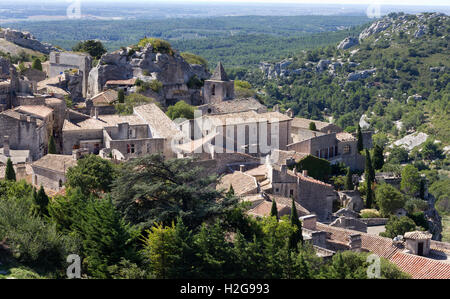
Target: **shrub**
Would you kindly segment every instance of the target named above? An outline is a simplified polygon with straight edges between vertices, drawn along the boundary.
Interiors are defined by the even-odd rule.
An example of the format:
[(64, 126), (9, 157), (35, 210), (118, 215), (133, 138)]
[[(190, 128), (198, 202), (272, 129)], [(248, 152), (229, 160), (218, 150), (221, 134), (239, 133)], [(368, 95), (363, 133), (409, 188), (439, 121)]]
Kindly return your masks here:
[(169, 42), (166, 41), (161, 39), (155, 38), (144, 38), (139, 41), (138, 46), (140, 47), (144, 47), (148, 44), (151, 44), (153, 48), (153, 52), (156, 53), (161, 53), (165, 54), (174, 55), (174, 52)]
[(191, 53), (185, 52), (180, 53), (180, 54), (187, 63), (192, 64), (197, 64), (206, 67), (208, 63), (203, 57)]
[(374, 209), (363, 209), (365, 210), (361, 210), (360, 213), (361, 218), (381, 218), (380, 212), (378, 210)]

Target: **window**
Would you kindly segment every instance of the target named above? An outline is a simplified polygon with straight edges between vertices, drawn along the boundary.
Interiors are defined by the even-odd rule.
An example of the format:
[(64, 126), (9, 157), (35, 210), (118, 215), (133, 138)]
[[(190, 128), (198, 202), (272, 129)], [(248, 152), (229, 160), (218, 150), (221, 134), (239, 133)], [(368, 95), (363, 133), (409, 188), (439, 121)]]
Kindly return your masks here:
[(277, 194), (279, 192), (279, 188), (276, 188), (275, 191)]
[(59, 181), (59, 188), (62, 188), (63, 187), (63, 183), (61, 179)]
[(350, 154), (351, 153), (351, 149), (350, 145), (345, 145), (344, 148), (343, 153), (346, 154)]
[(216, 89), (215, 85), (212, 85), (211, 95), (215, 96), (216, 90)]
[(338, 148), (336, 145), (335, 150), (335, 156), (338, 156)]
[(135, 145), (133, 144), (131, 144), (131, 152), (132, 154), (135, 153)]
[(294, 195), (294, 191), (292, 188), (290, 191), (290, 197), (293, 197)]
[(329, 158), (335, 157), (334, 156), (334, 147), (330, 147), (329, 150), (330, 155)]

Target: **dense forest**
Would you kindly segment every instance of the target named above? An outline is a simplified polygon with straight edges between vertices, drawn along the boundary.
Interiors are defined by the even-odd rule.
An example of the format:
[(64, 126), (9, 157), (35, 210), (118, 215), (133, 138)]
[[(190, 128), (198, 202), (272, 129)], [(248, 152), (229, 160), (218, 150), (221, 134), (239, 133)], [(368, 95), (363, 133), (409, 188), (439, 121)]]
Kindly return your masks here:
[(244, 16), (236, 17), (196, 18), (144, 20), (123, 20), (111, 21), (89, 20), (43, 21), (10, 23), (1, 26), (32, 32), (38, 39), (69, 50), (80, 41), (87, 40), (100, 40), (108, 50), (116, 50), (123, 46), (135, 44), (143, 37), (154, 37), (169, 40), (176, 49), (183, 52), (192, 52), (206, 58), (210, 63), (210, 67), (214, 67), (218, 60), (222, 60), (225, 64), (230, 66), (251, 65), (255, 66), (262, 60), (278, 59), (302, 50), (337, 42), (349, 34), (358, 32), (350, 28), (368, 23), (371, 20), (364, 16), (266, 16)]

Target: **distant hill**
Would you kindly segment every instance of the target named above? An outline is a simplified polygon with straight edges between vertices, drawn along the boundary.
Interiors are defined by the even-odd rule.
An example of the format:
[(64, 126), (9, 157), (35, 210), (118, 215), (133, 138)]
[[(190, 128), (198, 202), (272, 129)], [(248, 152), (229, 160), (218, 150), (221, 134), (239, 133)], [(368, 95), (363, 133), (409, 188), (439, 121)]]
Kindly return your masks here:
[(241, 77), (250, 81), (261, 89), (264, 98), (269, 107), (279, 103), (282, 109), (292, 108), (297, 115), (317, 119), (327, 119), (331, 116), (340, 126), (352, 130), (363, 114), (367, 115), (370, 128), (397, 136), (404, 136), (407, 132), (420, 131), (428, 133), (446, 144), (450, 144), (450, 104), (450, 53), (449, 49), (450, 33), (450, 19), (447, 15), (435, 13), (408, 15), (400, 13), (394, 13), (374, 22), (353, 39), (347, 39), (336, 45), (300, 53), (291, 59), (275, 64), (265, 64), (260, 67), (264, 74), (252, 72)]

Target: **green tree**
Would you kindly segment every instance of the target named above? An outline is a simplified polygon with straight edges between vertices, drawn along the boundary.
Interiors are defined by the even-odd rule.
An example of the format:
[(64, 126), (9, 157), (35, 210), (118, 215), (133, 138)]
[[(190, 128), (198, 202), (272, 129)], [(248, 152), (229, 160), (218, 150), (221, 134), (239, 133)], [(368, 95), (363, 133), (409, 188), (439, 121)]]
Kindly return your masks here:
[(110, 273), (107, 268), (116, 264), (123, 259), (133, 261), (137, 259), (137, 255), (132, 241), (137, 237), (136, 231), (126, 224), (110, 200), (100, 199), (88, 201), (84, 210), (80, 212), (79, 220), (73, 226), (77, 234), (82, 241), (82, 254), (84, 258), (83, 264), (85, 265), (87, 273), (96, 278), (109, 278)]
[(41, 186), (38, 192), (34, 191), (33, 194), (34, 205), (33, 207), (36, 214), (42, 217), (43, 216), (48, 216), (48, 211), (49, 199), (44, 190), (43, 186)]
[(398, 164), (407, 162), (409, 158), (408, 151), (402, 147), (393, 147), (390, 151), (390, 153), (388, 157), (388, 161), (389, 163)]
[(289, 239), (289, 246), (290, 250), (294, 250), (294, 251), (298, 252), (298, 244), (300, 241), (303, 245), (302, 226), (302, 224), (298, 216), (298, 214), (294, 199), (292, 197), (292, 201), (291, 212), (290, 221), (291, 225), (295, 228), (295, 231), (293, 231)]
[(381, 184), (376, 187), (375, 192), (375, 198), (378, 206), (383, 217), (386, 217), (394, 213), (398, 209), (402, 208), (406, 204), (402, 194), (394, 187), (388, 184)]
[(118, 99), (117, 97), (118, 102), (123, 104), (125, 101), (125, 93), (123, 89), (119, 89), (118, 94)]
[(410, 218), (405, 216), (401, 217), (393, 216), (391, 216), (388, 221), (386, 225), (386, 231), (381, 233), (380, 232), (380, 236), (391, 238), (393, 238), (399, 235), (403, 235), (407, 232), (414, 231), (416, 228), (415, 222)]
[(277, 220), (279, 220), (278, 211), (277, 207), (276, 202), (275, 200), (272, 200), (271, 215), (272, 217), (276, 217)]
[(89, 155), (78, 160), (77, 165), (68, 169), (67, 174), (67, 180), (66, 185), (72, 188), (76, 188), (79, 187), (86, 194), (92, 193), (98, 196), (103, 192), (109, 192), (115, 175), (115, 170), (111, 162), (95, 155)]
[(310, 122), (309, 126), (309, 130), (313, 131), (317, 131), (316, 125), (315, 122)]
[(365, 167), (365, 171), (366, 191), (366, 208), (370, 209), (372, 207), (373, 197), (373, 191), (372, 187), (375, 180), (375, 173), (373, 169), (372, 163), (371, 160), (370, 153), (367, 148), (365, 151), (365, 162), (366, 160)]
[(384, 154), (383, 156), (384, 148), (379, 145), (375, 145), (373, 153), (373, 168), (376, 170), (381, 170), (384, 164)]
[(190, 105), (183, 101), (179, 101), (174, 105), (169, 107), (167, 113), (168, 116), (173, 120), (181, 118), (190, 119), (194, 119), (194, 107)]
[(53, 135), (51, 135), (49, 140), (48, 147), (48, 154), (57, 154), (56, 145), (55, 140)]
[(107, 51), (106, 49), (100, 41), (92, 40), (88, 40), (81, 42), (81, 41), (75, 45), (72, 49), (73, 51), (78, 52), (84, 52), (89, 54), (95, 59), (100, 59), (102, 55), (106, 53)]
[(345, 180), (344, 189), (347, 190), (352, 190), (354, 189), (353, 180), (353, 176), (352, 172), (350, 168), (347, 168), (347, 171)]
[(406, 165), (403, 169), (402, 171), (401, 190), (411, 197), (415, 197), (420, 193), (421, 178), (419, 173), (417, 169), (412, 165)]
[(11, 181), (16, 181), (16, 174), (14, 169), (13, 164), (10, 158), (8, 158), (5, 173), (5, 179)]
[(357, 149), (360, 154), (364, 149), (363, 138), (363, 137), (361, 128), (359, 124), (358, 123), (357, 134)]
[(196, 227), (206, 220), (218, 216), (226, 214), (229, 210), (235, 208), (238, 202), (236, 197), (230, 197), (215, 189), (218, 180), (217, 176), (204, 175), (204, 170), (196, 165), (191, 159), (173, 159), (165, 160), (163, 156), (156, 154), (135, 159), (123, 164), (119, 171), (118, 177), (114, 183), (112, 194), (115, 204), (127, 219), (134, 224), (140, 224), (146, 227), (150, 227), (155, 223), (162, 223), (168, 226), (180, 216), (187, 227)]
[(35, 58), (32, 63), (32, 68), (40, 71), (44, 70), (42, 68), (41, 60), (39, 58)]

